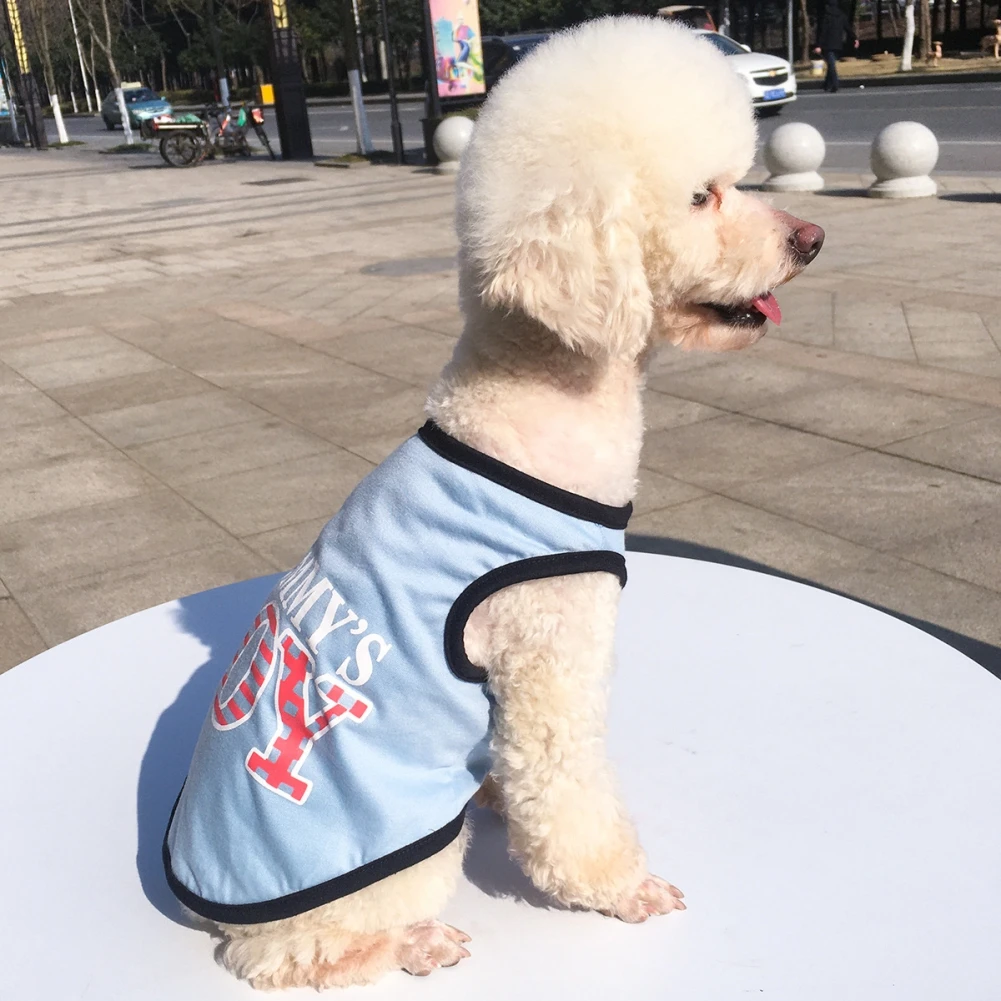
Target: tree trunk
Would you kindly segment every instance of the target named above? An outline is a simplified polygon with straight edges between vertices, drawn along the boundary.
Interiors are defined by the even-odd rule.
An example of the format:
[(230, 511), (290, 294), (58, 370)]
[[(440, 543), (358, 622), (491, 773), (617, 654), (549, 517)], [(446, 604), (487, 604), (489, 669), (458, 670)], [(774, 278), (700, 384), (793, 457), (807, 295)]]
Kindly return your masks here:
[(811, 57), (811, 44), (808, 0), (799, 0), (800, 17), (799, 21), (801, 49), (801, 57), (803, 62), (809, 62)]
[[(908, 0), (905, 10), (905, 30), (900, 69), (904, 72), (912, 71), (912, 55), (915, 29), (914, 0)], [(923, 0), (926, 4), (927, 0)]]
[(920, 8), (921, 26), (920, 37), (920, 57), (926, 62), (930, 59), (932, 48), (931, 49), (932, 35), (930, 9), (929, 4), (929, 0), (920, 0), (921, 5)]

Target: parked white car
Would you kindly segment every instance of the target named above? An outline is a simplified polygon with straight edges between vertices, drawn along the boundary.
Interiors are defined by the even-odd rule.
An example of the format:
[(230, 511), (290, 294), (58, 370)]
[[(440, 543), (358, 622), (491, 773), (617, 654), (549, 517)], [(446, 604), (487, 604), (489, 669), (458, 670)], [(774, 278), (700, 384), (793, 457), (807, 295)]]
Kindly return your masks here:
[(730, 58), (735, 70), (746, 82), (754, 105), (767, 114), (778, 114), (783, 106), (796, 100), (797, 88), (795, 75), (788, 61), (776, 56), (753, 52), (747, 47), (726, 36), (710, 31), (699, 31), (698, 33)]

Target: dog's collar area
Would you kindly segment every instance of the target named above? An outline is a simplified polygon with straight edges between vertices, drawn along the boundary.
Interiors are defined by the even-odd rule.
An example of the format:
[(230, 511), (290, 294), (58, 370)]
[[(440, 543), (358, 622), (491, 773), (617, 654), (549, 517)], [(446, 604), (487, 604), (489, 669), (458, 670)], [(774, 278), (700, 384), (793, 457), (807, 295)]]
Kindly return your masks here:
[(626, 528), (633, 509), (632, 502), (620, 507), (609, 505), (555, 486), (521, 471), (454, 438), (430, 420), (418, 430), (418, 435), (425, 444), (441, 457), (545, 506), (579, 519), (601, 525), (611, 529), (622, 530)]

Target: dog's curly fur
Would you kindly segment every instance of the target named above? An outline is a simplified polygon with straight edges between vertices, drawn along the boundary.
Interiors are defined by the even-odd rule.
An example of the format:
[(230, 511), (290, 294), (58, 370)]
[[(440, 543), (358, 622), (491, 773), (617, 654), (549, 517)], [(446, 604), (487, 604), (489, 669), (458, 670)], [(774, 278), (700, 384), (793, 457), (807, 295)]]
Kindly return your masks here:
[[(624, 505), (635, 493), (643, 426), (642, 393), (645, 366), (658, 343), (717, 350), (743, 347), (760, 337), (761, 327), (728, 323), (709, 303), (738, 307), (784, 283), (804, 265), (789, 244), (806, 225), (734, 188), (753, 162), (756, 131), (748, 94), (721, 54), (686, 29), (657, 20), (616, 17), (556, 36), (511, 71), (492, 93), (474, 131), (459, 174), (460, 300), (467, 323), (454, 355), (428, 399), (428, 413), (448, 433), (540, 479), (609, 504)], [(604, 751), (604, 724), (619, 588), (612, 575), (598, 573), (517, 584), (486, 599), (470, 618), (464, 639), (471, 661), (485, 666), (496, 705), (492, 774), (481, 797), (506, 815), (511, 848), (534, 884), (565, 904), (591, 908), (633, 923), (683, 907), (680, 891), (651, 874)], [(329, 986), (371, 982), (392, 968), (422, 975), (467, 957), (466, 936), (436, 920), (459, 876), (467, 831), (439, 855), (340, 900), (285, 921), (251, 926), (222, 926), (221, 962), (256, 987)]]

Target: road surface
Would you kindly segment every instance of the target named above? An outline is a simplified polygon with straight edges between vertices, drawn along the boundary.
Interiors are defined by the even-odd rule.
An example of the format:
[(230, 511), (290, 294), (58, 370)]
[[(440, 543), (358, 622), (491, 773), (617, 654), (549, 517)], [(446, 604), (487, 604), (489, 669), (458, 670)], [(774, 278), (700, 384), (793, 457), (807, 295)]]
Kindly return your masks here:
[[(803, 92), (795, 103), (785, 108), (779, 117), (761, 119), (762, 140), (785, 121), (806, 121), (819, 129), (827, 145), (826, 169), (867, 171), (870, 143), (879, 129), (897, 120), (916, 120), (928, 126), (937, 136), (941, 149), (937, 171), (959, 173), (1001, 173), (1001, 84), (952, 84), (860, 89), (845, 79), (838, 95), (814, 91)], [(355, 150), (353, 111), (347, 106), (313, 106), (309, 111), (315, 153), (330, 156)], [(121, 131), (108, 132), (100, 119), (81, 117), (66, 120), (70, 137), (97, 147), (123, 142)], [(370, 132), (377, 147), (390, 148), (390, 112), (386, 103), (368, 103)], [(409, 147), (421, 146), (421, 102), (402, 102), (400, 106), (405, 144)], [(272, 110), (268, 108), (268, 135), (278, 138)]]

